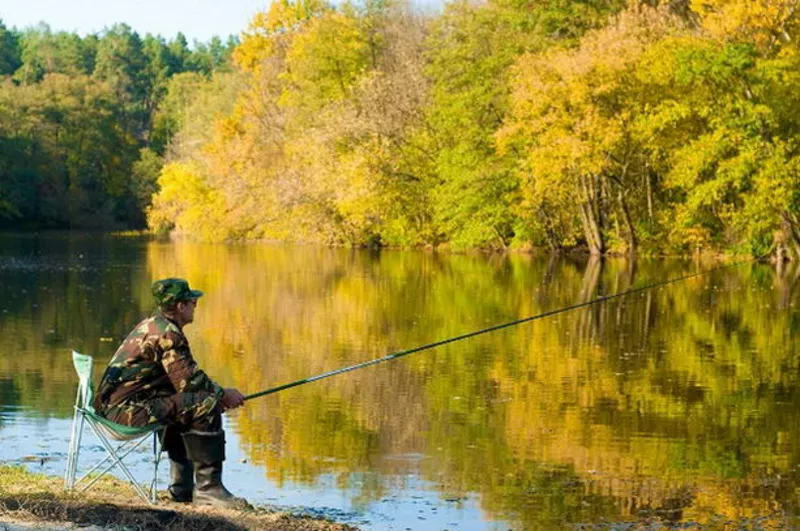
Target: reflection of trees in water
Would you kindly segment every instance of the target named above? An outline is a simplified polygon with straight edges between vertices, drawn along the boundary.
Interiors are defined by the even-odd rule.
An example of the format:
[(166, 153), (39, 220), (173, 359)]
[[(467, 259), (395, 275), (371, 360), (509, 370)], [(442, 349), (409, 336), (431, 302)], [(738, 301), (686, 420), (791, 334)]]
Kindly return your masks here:
[[(131, 297), (132, 286), (139, 286), (150, 281), (131, 265), (141, 261), (141, 245), (129, 239), (122, 240), (93, 235), (53, 233), (40, 235), (0, 235), (0, 375), (9, 378), (16, 392), (3, 395), (3, 405), (23, 406), (27, 411), (47, 415), (70, 416), (76, 384), (70, 353), (72, 348), (94, 355), (101, 367), (132, 325), (150, 310), (149, 304), (143, 311), (138, 303), (139, 297)], [(113, 341), (105, 342), (100, 339), (112, 337)]]
[[(560, 523), (672, 515), (704, 522), (717, 513), (739, 518), (768, 512), (767, 499), (787, 511), (793, 509), (800, 401), (792, 308), (799, 270), (792, 264), (777, 272), (765, 266), (743, 266), (444, 347), (251, 402), (236, 414), (236, 424), (250, 456), (274, 479), (314, 482), (323, 473), (335, 474), (343, 488), (357, 484), (363, 502), (378, 499), (410, 469), (440, 486), (444, 497), (478, 491), (485, 511), (520, 520), (526, 529), (546, 528)], [(204, 367), (219, 381), (251, 392), (457, 334), (652, 283), (707, 267), (678, 261), (458, 255), (250, 246), (147, 245), (147, 271), (136, 266), (143, 258), (137, 245), (67, 240), (59, 245), (25, 242), (17, 252), (27, 260), (9, 267), (10, 246), (0, 253), (0, 299), (9, 311), (0, 315), (0, 374), (8, 384), (1, 393), (5, 402), (67, 415), (75, 391), (67, 348), (75, 346), (105, 360), (134, 323), (150, 310), (148, 283), (155, 277), (181, 275), (205, 291), (195, 324), (186, 329)], [(763, 482), (779, 470), (781, 480)]]
[[(676, 472), (706, 478), (705, 487), (718, 492), (717, 500), (732, 500), (734, 506), (770, 509), (763, 498), (753, 498), (751, 487), (775, 462), (797, 462), (794, 455), (775, 448), (776, 441), (796, 431), (796, 402), (796, 362), (790, 315), (769, 304), (769, 290), (764, 290), (763, 268), (746, 268), (733, 274), (714, 274), (700, 281), (605, 304), (597, 320), (576, 319), (578, 332), (593, 339), (596, 328), (601, 331), (597, 342), (575, 340), (561, 355), (568, 360), (581, 359), (573, 373), (564, 370), (565, 364), (538, 362), (553, 369), (541, 378), (541, 385), (553, 391), (546, 394), (548, 403), (555, 403), (536, 419), (526, 407), (515, 424), (545, 426), (537, 432), (559, 432), (558, 444), (528, 429), (529, 438), (518, 442), (519, 447), (534, 449), (530, 459), (575, 463), (577, 470), (606, 471), (611, 477), (604, 482), (621, 500), (632, 495), (613, 485), (634, 473), (655, 477)], [(737, 478), (735, 484), (717, 483), (714, 478)], [(792, 497), (781, 498), (791, 509)], [(611, 313), (617, 317), (613, 322), (603, 319)], [(727, 514), (732, 506), (717, 508)], [(641, 479), (628, 481), (635, 486)]]
[[(767, 511), (765, 499), (791, 510), (797, 452), (799, 401), (792, 306), (799, 273), (794, 265), (778, 273), (764, 265), (750, 265), (722, 271), (455, 344), (256, 400), (237, 412), (235, 425), (251, 457), (272, 479), (314, 482), (323, 473), (335, 474), (342, 487), (355, 484), (365, 502), (379, 498), (411, 469), (439, 486), (446, 497), (477, 491), (486, 512), (520, 520), (527, 530), (560, 523), (671, 514), (702, 521), (718, 514), (745, 516)], [(75, 392), (67, 348), (74, 345), (105, 360), (128, 329), (150, 309), (149, 281), (160, 276), (184, 276), (206, 292), (188, 334), (204, 368), (221, 382), (252, 392), (436, 340), (670, 278), (710, 266), (682, 261), (454, 255), (241, 245), (147, 244), (145, 271), (139, 249), (74, 243), (48, 252), (69, 265), (65, 268), (39, 268), (34, 274), (0, 269), (0, 299), (13, 310), (0, 316), (0, 373), (13, 381), (12, 400), (46, 411), (68, 410)], [(757, 487), (777, 470), (782, 480)], [(99, 337), (114, 337), (114, 343), (100, 343)]]
[[(796, 392), (786, 314), (765, 304), (765, 280), (774, 277), (770, 269), (754, 267), (723, 271), (436, 350), (285, 393), (246, 407), (237, 424), (254, 460), (265, 465), (271, 478), (313, 480), (321, 473), (370, 476), (361, 493), (365, 500), (380, 498), (385, 488), (374, 472), (404, 474), (410, 466), (441, 486), (445, 496), (479, 491), (485, 510), (502, 515), (514, 514), (531, 529), (558, 522), (654, 516), (733, 514), (737, 505), (766, 510), (748, 490), (763, 463), (797, 462), (790, 449), (777, 450), (773, 440), (781, 433), (794, 433), (796, 416), (776, 394), (780, 390), (793, 404)], [(213, 334), (203, 334), (204, 349), (224, 354), (208, 362), (250, 392), (431, 341), (678, 276), (713, 265), (668, 261), (605, 259), (447, 256), (387, 252), (376, 255), (326, 250), (247, 249), (247, 259), (227, 259), (221, 246), (199, 261), (192, 250), (176, 247), (167, 262), (190, 270), (204, 286), (215, 286), (205, 304), (208, 322), (223, 323)], [(223, 280), (215, 268), (192, 269), (191, 263), (225, 263)], [(226, 356), (222, 337), (242, 348)], [(150, 257), (156, 276), (169, 272)], [(699, 485), (688, 489), (686, 475)], [(226, 369), (229, 358), (239, 361)]]
[[(16, 384), (14, 379), (7, 377), (2, 377), (0, 380), (0, 404), (5, 405), (17, 405), (21, 403), (21, 399), (20, 392)], [(4, 423), (4, 417), (0, 414), (0, 428)]]
[[(514, 514), (531, 529), (557, 522), (650, 516), (732, 514), (734, 506), (764, 508), (748, 489), (764, 463), (796, 463), (794, 445), (781, 449), (773, 441), (782, 433), (795, 434), (796, 415), (784, 400), (794, 403), (797, 392), (787, 314), (765, 303), (773, 273), (755, 266), (723, 271), (425, 353), (395, 363), (304, 387), (250, 405), (241, 412), (237, 425), (254, 461), (264, 464), (271, 478), (313, 481), (321, 472), (373, 478), (362, 484), (363, 500), (378, 499), (386, 487), (374, 472), (404, 474), (410, 467), (440, 485), (446, 496), (479, 491), (485, 510), (502, 515)], [(253, 247), (228, 257), (229, 247), (208, 248), (198, 261), (197, 249), (177, 247), (150, 263), (156, 277), (171, 273), (163, 264), (187, 270), (210, 295), (203, 303), (206, 327), (200, 322), (203, 350), (220, 354), (206, 360), (212, 373), (224, 373), (236, 384), (253, 391), (434, 340), (675, 277), (711, 265), (680, 262), (588, 259), (541, 260), (522, 256), (485, 258), (386, 252), (377, 255), (327, 250), (303, 251)], [(687, 488), (686, 475), (700, 486)], [(192, 263), (225, 265), (199, 268)]]
[(796, 297), (797, 290), (800, 285), (800, 265), (795, 261), (790, 262), (778, 261), (776, 264), (776, 271), (774, 284), (778, 309), (783, 310), (788, 310)]

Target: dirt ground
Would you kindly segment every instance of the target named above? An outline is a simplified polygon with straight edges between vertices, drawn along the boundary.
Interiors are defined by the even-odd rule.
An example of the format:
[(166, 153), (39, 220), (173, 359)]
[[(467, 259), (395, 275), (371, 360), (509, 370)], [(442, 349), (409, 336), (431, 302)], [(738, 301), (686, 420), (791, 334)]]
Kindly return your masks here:
[(139, 531), (243, 531), (256, 530), (279, 531), (358, 531), (354, 527), (325, 520), (295, 516), (261, 507), (248, 511), (233, 511), (173, 503), (163, 495), (159, 497), (159, 505), (153, 506), (138, 502), (127, 484), (113, 478), (103, 478), (96, 486), (80, 496), (63, 492), (63, 479), (29, 473), (21, 467), (0, 466), (0, 531), (27, 531), (32, 530), (55, 531), (78, 529), (82, 531), (108, 531), (112, 530)]

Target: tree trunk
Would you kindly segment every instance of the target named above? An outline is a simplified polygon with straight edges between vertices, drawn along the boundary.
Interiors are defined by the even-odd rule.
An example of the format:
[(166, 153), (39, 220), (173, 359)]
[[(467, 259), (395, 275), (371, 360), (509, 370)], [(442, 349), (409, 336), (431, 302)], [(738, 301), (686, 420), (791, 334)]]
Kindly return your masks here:
[(653, 197), (653, 193), (652, 178), (649, 164), (645, 164), (645, 169), (644, 173), (646, 189), (647, 209), (648, 214), (648, 218), (651, 222), (654, 216)]
[(800, 259), (800, 222), (795, 215), (789, 212), (784, 212), (782, 215), (782, 219), (785, 231), (786, 231), (792, 244), (792, 247), (797, 258)]
[(632, 254), (636, 252), (637, 246), (638, 244), (634, 225), (633, 225), (629, 209), (622, 190), (620, 188), (617, 198), (621, 210), (627, 233), (626, 236), (626, 240), (628, 247), (628, 253)]
[(499, 229), (495, 226), (493, 226), (492, 229), (500, 244), (501, 249), (505, 251), (508, 249), (508, 244), (506, 241), (506, 239), (502, 234)]
[(539, 205), (539, 213), (541, 217), (545, 233), (545, 238), (549, 246), (552, 251), (560, 252), (563, 248), (561, 243), (562, 239), (555, 227), (551, 217), (544, 205)]
[(601, 210), (599, 202), (599, 190), (596, 184), (597, 176), (581, 176), (579, 179), (583, 196), (579, 210), (586, 239), (591, 255), (600, 255), (604, 253), (605, 249), (604, 241), (601, 229)]

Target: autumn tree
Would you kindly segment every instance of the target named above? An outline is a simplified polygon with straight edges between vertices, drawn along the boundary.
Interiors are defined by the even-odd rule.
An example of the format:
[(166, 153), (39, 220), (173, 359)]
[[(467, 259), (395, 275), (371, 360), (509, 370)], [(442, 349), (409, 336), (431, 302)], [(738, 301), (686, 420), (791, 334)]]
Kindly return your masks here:
[(428, 119), (434, 132), (432, 149), (437, 153), (437, 175), (439, 183), (432, 192), (437, 206), (437, 216), (450, 240), (457, 246), (486, 246), (506, 248), (518, 233), (525, 235), (516, 206), (519, 201), (518, 179), (513, 172), (515, 154), (497, 152), (493, 135), (502, 125), (509, 108), (509, 68), (522, 53), (542, 51), (552, 46), (568, 46), (587, 29), (601, 25), (607, 17), (621, 6), (621, 2), (597, 1), (582, 3), (555, 1), (548, 2), (498, 1), (484, 4), (457, 2), (448, 4), (443, 15), (435, 22), (427, 45), (428, 73), (432, 81), (432, 103), (428, 110)]
[[(285, 238), (299, 237), (332, 243), (362, 244), (381, 241), (389, 218), (396, 222), (390, 239), (415, 240), (402, 220), (400, 197), (408, 208), (416, 195), (399, 192), (417, 187), (420, 180), (401, 149), (409, 135), (410, 121), (418, 117), (425, 85), (419, 60), (422, 37), (422, 20), (409, 17), (392, 22), (401, 11), (387, 4), (375, 3), (359, 7), (346, 5), (336, 10), (323, 4), (278, 2), (268, 12), (257, 15), (233, 57), (248, 76), (246, 86), (229, 116), (216, 117), (211, 139), (201, 134), (205, 148), (181, 150), (183, 160), (193, 162), (180, 171), (201, 172), (200, 179), (223, 198), (227, 216), (222, 225), (228, 228), (223, 237), (245, 234)], [(405, 44), (390, 45), (391, 38), (403, 37)], [(175, 174), (165, 168), (162, 178), (170, 181)], [(386, 115), (393, 104), (397, 112)]]
[[(732, 1), (711, 3), (698, 8), (702, 25), (708, 32), (680, 39), (669, 39), (649, 50), (638, 75), (651, 99), (639, 127), (664, 176), (663, 189), (673, 195), (670, 239), (677, 248), (736, 248), (758, 254), (765, 253), (775, 245), (791, 244), (798, 251), (796, 203), (794, 195), (797, 185), (795, 138), (800, 124), (795, 105), (798, 100), (794, 45), (777, 36), (794, 32), (793, 2), (780, 2), (768, 5), (760, 2), (744, 3)], [(718, 15), (727, 12), (724, 22)]]

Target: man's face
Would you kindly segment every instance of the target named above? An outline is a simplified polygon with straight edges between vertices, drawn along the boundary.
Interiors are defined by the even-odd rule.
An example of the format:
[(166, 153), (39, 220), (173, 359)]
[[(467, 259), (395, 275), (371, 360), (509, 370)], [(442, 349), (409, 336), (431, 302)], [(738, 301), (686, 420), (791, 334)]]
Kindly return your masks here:
[(197, 305), (197, 299), (192, 299), (190, 300), (178, 302), (176, 309), (177, 316), (176, 316), (181, 323), (186, 324), (193, 322), (194, 312)]

